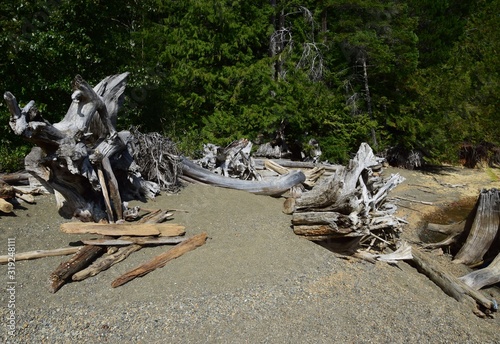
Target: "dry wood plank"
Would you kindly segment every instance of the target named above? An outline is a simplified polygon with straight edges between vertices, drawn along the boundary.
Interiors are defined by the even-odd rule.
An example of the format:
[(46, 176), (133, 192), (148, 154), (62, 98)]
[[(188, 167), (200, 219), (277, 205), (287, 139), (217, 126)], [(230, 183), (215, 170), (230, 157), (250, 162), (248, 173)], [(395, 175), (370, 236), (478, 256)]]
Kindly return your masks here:
[(11, 213), (13, 210), (13, 205), (5, 200), (6, 199), (0, 198), (0, 211), (6, 213)]
[[(15, 256), (15, 261), (28, 260), (41, 258), (55, 256), (59, 256), (73, 254), (75, 253), (84, 246), (73, 246), (75, 247), (70, 247), (54, 249), (50, 250), (38, 250), (26, 252), (18, 253)], [(3, 264), (7, 263), (9, 259), (9, 255), (2, 255), (0, 258), (0, 264)]]
[(500, 225), (500, 191), (495, 189), (489, 190), (482, 190), (479, 197), (477, 209), (471, 229), (465, 243), (455, 257), (453, 263), (461, 263), (469, 265), (475, 264), (481, 261), (495, 239)]
[(99, 273), (108, 269), (112, 266), (122, 261), (127, 258), (130, 254), (139, 250), (142, 248), (142, 245), (136, 244), (128, 246), (119, 248), (116, 252), (99, 258), (88, 267), (84, 269), (79, 271), (72, 275), (72, 281), (80, 281), (85, 279), (96, 275)]
[(25, 202), (30, 204), (34, 204), (35, 203), (35, 199), (33, 195), (29, 194), (25, 194), (17, 193), (16, 191), (16, 198), (17, 198)]
[(92, 223), (88, 222), (84, 223), (80, 222), (69, 222), (67, 223), (61, 224), (60, 228), (62, 232), (74, 234), (81, 234), (85, 233), (106, 235), (113, 236), (155, 236), (159, 235), (164, 236), (177, 236), (185, 234), (185, 227), (177, 224), (163, 223), (140, 223), (138, 224), (134, 223), (112, 224)]
[(161, 237), (163, 236), (155, 237), (130, 237), (124, 236), (117, 239), (99, 239), (83, 240), (82, 242), (87, 245), (115, 246), (122, 246), (134, 244), (147, 245), (177, 244), (186, 240), (188, 238), (181, 236), (177, 236), (173, 237), (169, 236)]
[(88, 266), (96, 257), (105, 252), (105, 248), (101, 246), (88, 245), (81, 248), (70, 260), (61, 263), (51, 275), (50, 278), (51, 284), (49, 290), (53, 293), (57, 292), (64, 284), (70, 280), (72, 275), (77, 272)]
[[(496, 311), (496, 304), (492, 301), (487, 299), (484, 295), (468, 286), (462, 281), (438, 267), (438, 265), (428, 255), (421, 251), (414, 248), (412, 252), (413, 257), (412, 261), (420, 272), (424, 274), (448, 295), (460, 302), (467, 303), (474, 301), (474, 306), (479, 305), (485, 309), (491, 311)], [(472, 310), (478, 315), (482, 315), (475, 308)]]
[(201, 233), (201, 234), (194, 236), (179, 244), (168, 251), (157, 256), (150, 261), (141, 265), (119, 277), (112, 282), (112, 287), (115, 288), (124, 284), (138, 277), (141, 277), (158, 268), (162, 268), (168, 262), (179, 257), (184, 254), (192, 250), (205, 244), (207, 237), (207, 233)]

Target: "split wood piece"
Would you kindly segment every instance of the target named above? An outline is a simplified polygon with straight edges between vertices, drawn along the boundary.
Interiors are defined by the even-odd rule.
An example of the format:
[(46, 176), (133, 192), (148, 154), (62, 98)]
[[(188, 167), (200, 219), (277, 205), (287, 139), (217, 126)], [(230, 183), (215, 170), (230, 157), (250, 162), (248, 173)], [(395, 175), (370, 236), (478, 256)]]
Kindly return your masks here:
[(168, 251), (157, 256), (147, 263), (143, 264), (119, 277), (112, 282), (111, 286), (115, 288), (124, 284), (138, 277), (141, 277), (158, 268), (162, 268), (168, 261), (175, 259), (192, 250), (205, 244), (207, 237), (207, 233), (202, 233), (192, 237), (174, 247)]
[[(84, 246), (77, 246), (73, 247), (60, 248), (51, 250), (38, 250), (20, 253), (15, 254), (15, 261), (28, 260), (41, 258), (55, 256), (59, 256), (73, 254), (75, 253)], [(8, 255), (0, 256), (0, 264), (4, 264), (8, 262), (10, 257)]]
[(500, 282), (500, 254), (498, 254), (492, 262), (486, 267), (472, 272), (464, 276), (460, 277), (463, 282), (474, 290), (478, 290), (486, 286), (492, 285)]
[(51, 275), (50, 278), (51, 283), (50, 288), (50, 292), (54, 293), (58, 291), (66, 282), (70, 280), (72, 275), (77, 272), (88, 266), (94, 259), (100, 255), (105, 252), (105, 248), (101, 246), (96, 246), (88, 245), (81, 248), (70, 260), (61, 263)]
[(475, 308), (478, 305), (491, 312), (496, 311), (496, 303), (488, 299), (479, 292), (469, 287), (465, 283), (438, 267), (434, 260), (425, 253), (413, 247), (412, 253), (413, 257), (412, 261), (420, 272), (424, 274), (447, 294), (462, 303), (472, 303), (474, 300), (474, 305), (473, 310), (475, 314), (480, 316), (485, 315)]
[(171, 237), (167, 236), (153, 237), (130, 237), (124, 236), (117, 239), (99, 239), (83, 240), (82, 242), (87, 245), (117, 246), (122, 246), (134, 244), (147, 245), (177, 244), (186, 240), (188, 238), (181, 236), (177, 236)]
[(426, 205), (431, 205), (429, 206), (435, 205), (431, 202), (426, 201), (422, 201), (406, 198), (400, 196), (396, 196), (395, 199), (397, 199), (405, 201), (414, 203), (418, 203)]
[(105, 173), (106, 178), (109, 184), (109, 195), (112, 201), (113, 209), (117, 220), (123, 219), (123, 211), (121, 198), (119, 189), (118, 182), (113, 171), (109, 158), (111, 154), (107, 154), (102, 161), (102, 167)]
[(183, 157), (182, 162), (182, 172), (189, 177), (210, 185), (227, 188), (241, 190), (257, 194), (276, 196), (280, 196), (292, 187), (305, 181), (305, 176), (303, 172), (299, 171), (293, 171), (286, 175), (269, 180), (257, 181), (243, 180), (221, 176), (203, 168), (189, 160)]
[(21, 200), (25, 202), (30, 204), (34, 204), (35, 203), (35, 199), (33, 195), (29, 194), (18, 193), (16, 190), (16, 198)]
[(459, 234), (463, 232), (465, 227), (465, 220), (459, 222), (445, 225), (444, 224), (428, 223), (425, 230), (437, 233), (445, 234), (446, 235)]
[(164, 236), (177, 236), (185, 234), (185, 227), (177, 224), (163, 223), (143, 223), (137, 224), (133, 223), (113, 224), (90, 223), (90, 222), (83, 223), (77, 222), (70, 222), (61, 224), (60, 228), (62, 232), (74, 234), (81, 234), (85, 233), (106, 235), (113, 236), (155, 236), (159, 235)]
[(73, 274), (72, 279), (74, 281), (80, 281), (85, 279), (96, 275), (103, 271), (107, 270), (112, 266), (122, 261), (127, 258), (130, 254), (139, 250), (142, 248), (142, 245), (136, 244), (128, 246), (119, 248), (116, 252), (99, 258), (88, 267)]
[(106, 212), (108, 219), (109, 223), (114, 223), (113, 212), (111, 205), (111, 202), (109, 198), (109, 195), (105, 179), (104, 174), (102, 170), (102, 166), (97, 166), (96, 168), (99, 181), (106, 208)]
[(13, 210), (13, 204), (10, 203), (5, 200), (6, 199), (0, 198), (0, 211), (4, 213), (11, 213)]
[(484, 256), (495, 239), (500, 225), (500, 191), (495, 188), (490, 190), (482, 190), (479, 197), (477, 209), (473, 223), (469, 234), (465, 243), (455, 257), (453, 263), (460, 263), (472, 265), (482, 261)]
[(170, 217), (174, 214), (173, 213), (165, 210), (157, 209), (159, 210), (153, 210), (148, 214), (142, 217), (138, 222), (139, 223), (161, 223), (165, 221)]

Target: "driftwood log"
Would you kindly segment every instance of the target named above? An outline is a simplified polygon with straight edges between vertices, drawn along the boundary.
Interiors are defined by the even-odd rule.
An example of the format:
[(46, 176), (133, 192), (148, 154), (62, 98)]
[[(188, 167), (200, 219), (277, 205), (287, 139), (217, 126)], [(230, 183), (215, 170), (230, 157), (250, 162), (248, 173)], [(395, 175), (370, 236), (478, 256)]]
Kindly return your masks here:
[(417, 249), (413, 249), (412, 252), (413, 257), (412, 262), (420, 272), (424, 274), (447, 294), (460, 302), (469, 303), (469, 304), (473, 303), (473, 310), (476, 315), (480, 316), (484, 316), (483, 310), (489, 312), (497, 311), (498, 306), (495, 301), (490, 300), (480, 293), (475, 290), (459, 279), (448, 273), (436, 264), (425, 252), (421, 252)]
[(123, 216), (123, 200), (153, 197), (160, 191), (158, 185), (142, 178), (132, 157), (132, 135), (126, 131), (117, 132), (116, 125), (117, 113), (122, 104), (128, 73), (108, 76), (93, 88), (77, 74), (72, 84), (73, 92), (71, 96), (72, 102), (64, 118), (59, 123), (51, 124), (43, 118), (32, 100), (21, 109), (12, 93), (6, 92), (4, 97), (11, 114), (9, 125), (14, 133), (37, 145), (25, 159), (26, 170), (32, 174), (50, 191), (55, 192), (60, 214), (66, 218), (76, 217), (85, 222), (92, 221), (96, 222), (105, 218), (113, 221), (120, 220)]
[(207, 237), (207, 233), (201, 233), (186, 240), (164, 253), (159, 255), (150, 261), (141, 265), (119, 277), (112, 282), (112, 287), (114, 288), (122, 285), (138, 277), (141, 277), (158, 268), (162, 268), (168, 262), (179, 257), (184, 254), (192, 250), (205, 244)]
[[(83, 246), (75, 246), (71, 247), (60, 248), (51, 250), (40, 250), (18, 253), (16, 253), (15, 257), (15, 261), (28, 260), (56, 256), (68, 255), (77, 253)], [(10, 257), (7, 255), (2, 255), (0, 258), (0, 264), (4, 264), (7, 263)]]
[(381, 168), (380, 159), (375, 156), (368, 144), (364, 143), (360, 147), (356, 155), (346, 167), (341, 166), (336, 169), (335, 174), (320, 180), (310, 191), (302, 193), (301, 197), (291, 197), (286, 200), (284, 206), (284, 212), (292, 215), (292, 221), (293, 229), (296, 234), (313, 241), (321, 241), (346, 237), (361, 237), (368, 236), (377, 237), (375, 232), (386, 230), (400, 232), (400, 221), (392, 215), (397, 207), (384, 201), (389, 191), (405, 180), (398, 174), (392, 175), (386, 179), (382, 179), (379, 172)]
[(306, 178), (303, 172), (299, 171), (293, 171), (288, 174), (269, 180), (263, 180), (259, 181), (253, 180), (242, 180), (223, 176), (212, 172), (204, 168), (185, 158), (182, 161), (182, 173), (194, 180), (211, 185), (221, 187), (247, 191), (252, 193), (265, 195), (278, 196), (284, 193), (294, 186), (304, 182)]
[(50, 282), (51, 282), (49, 290), (53, 293), (57, 292), (63, 285), (69, 281), (74, 273), (81, 270), (91, 264), (94, 259), (104, 253), (105, 249), (103, 246), (86, 245), (79, 250), (71, 259), (65, 262), (62, 262), (50, 276)]

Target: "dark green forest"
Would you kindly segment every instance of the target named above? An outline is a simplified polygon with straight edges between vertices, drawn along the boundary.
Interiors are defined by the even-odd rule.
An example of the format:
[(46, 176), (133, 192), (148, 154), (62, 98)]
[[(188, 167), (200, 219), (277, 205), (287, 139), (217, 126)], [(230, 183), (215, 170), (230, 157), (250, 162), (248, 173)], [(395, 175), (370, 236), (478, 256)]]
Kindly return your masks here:
[[(13, 92), (21, 106), (34, 99), (45, 118), (54, 124), (63, 117), (70, 103), (71, 81), (77, 73), (94, 86), (107, 75), (130, 71), (124, 107), (119, 117), (119, 130), (139, 125), (142, 132), (156, 131), (172, 139), (184, 153), (192, 154), (207, 142), (223, 145), (244, 137), (257, 143), (272, 139), (277, 129), (284, 124), (288, 140), (306, 142), (314, 136), (321, 145), (324, 158), (333, 163), (345, 163), (361, 142), (368, 142), (377, 153), (393, 149), (403, 152), (421, 152), (428, 163), (458, 163), (462, 148), (500, 144), (499, 105), (499, 0), (346, 0), (298, 1), (273, 0), (259, 1), (169, 0), (51, 0), (7, 0), (0, 3), (0, 90)], [(10, 131), (8, 107), (3, 102), (0, 106), (0, 170), (8, 171), (22, 168), (20, 162), (30, 147)]]

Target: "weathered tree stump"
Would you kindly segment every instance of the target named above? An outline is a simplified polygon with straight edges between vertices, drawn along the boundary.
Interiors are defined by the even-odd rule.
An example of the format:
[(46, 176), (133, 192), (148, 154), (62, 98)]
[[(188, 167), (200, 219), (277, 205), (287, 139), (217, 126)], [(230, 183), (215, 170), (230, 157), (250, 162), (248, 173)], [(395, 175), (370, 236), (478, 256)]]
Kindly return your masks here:
[(14, 133), (37, 145), (25, 159), (26, 169), (31, 173), (49, 190), (55, 193), (60, 214), (66, 218), (76, 217), (83, 221), (98, 221), (107, 217), (112, 222), (123, 218), (123, 201), (140, 197), (152, 197), (159, 192), (159, 187), (154, 183), (143, 180), (132, 157), (132, 135), (126, 131), (117, 132), (116, 127), (117, 113), (122, 104), (128, 73), (105, 77), (96, 87), (92, 88), (78, 75), (74, 78), (73, 85), (72, 102), (65, 116), (59, 123), (51, 124), (44, 119), (35, 106), (35, 102), (31, 101), (21, 109), (14, 96), (9, 91), (3, 95), (11, 113), (10, 126)]

